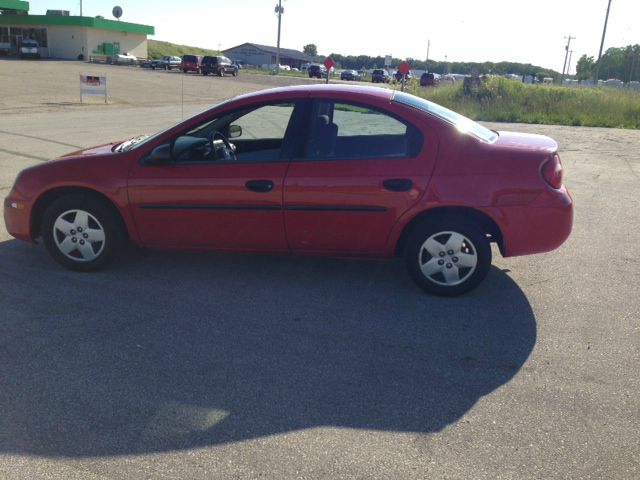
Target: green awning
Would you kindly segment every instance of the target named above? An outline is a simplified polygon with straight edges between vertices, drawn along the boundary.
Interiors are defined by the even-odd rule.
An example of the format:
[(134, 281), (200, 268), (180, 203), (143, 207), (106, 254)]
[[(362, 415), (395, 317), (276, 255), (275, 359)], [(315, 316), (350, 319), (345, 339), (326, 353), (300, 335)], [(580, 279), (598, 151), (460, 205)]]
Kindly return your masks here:
[[(155, 31), (154, 27), (146, 25), (91, 17), (69, 16), (37, 15), (8, 15), (4, 14), (0, 16), (0, 25), (17, 26), (29, 26), (33, 27), (40, 26), (55, 26), (84, 27), (148, 35), (154, 35)], [(7, 3), (28, 3), (26, 2), (9, 2), (0, 0), (0, 6)]]

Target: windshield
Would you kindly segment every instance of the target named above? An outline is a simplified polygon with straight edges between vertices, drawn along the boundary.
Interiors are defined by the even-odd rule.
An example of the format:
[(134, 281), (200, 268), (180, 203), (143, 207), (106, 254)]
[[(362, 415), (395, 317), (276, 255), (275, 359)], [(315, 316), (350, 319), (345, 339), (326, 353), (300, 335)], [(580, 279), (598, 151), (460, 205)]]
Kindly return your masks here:
[(439, 105), (419, 97), (402, 92), (395, 92), (392, 101), (412, 107), (442, 119), (454, 125), (459, 131), (471, 134), (483, 141), (489, 143), (494, 142), (498, 137), (497, 133), (477, 123), (470, 119)]
[[(177, 127), (173, 125), (151, 136), (147, 135), (140, 135), (117, 145), (113, 148), (113, 152), (122, 152), (131, 150), (135, 148), (138, 148), (152, 141), (161, 136), (165, 133)], [(207, 110), (211, 110), (220, 108), (235, 99), (229, 99), (228, 99)], [(183, 123), (187, 122), (191, 119), (186, 119)], [(234, 98), (237, 99), (242, 97), (242, 95)]]

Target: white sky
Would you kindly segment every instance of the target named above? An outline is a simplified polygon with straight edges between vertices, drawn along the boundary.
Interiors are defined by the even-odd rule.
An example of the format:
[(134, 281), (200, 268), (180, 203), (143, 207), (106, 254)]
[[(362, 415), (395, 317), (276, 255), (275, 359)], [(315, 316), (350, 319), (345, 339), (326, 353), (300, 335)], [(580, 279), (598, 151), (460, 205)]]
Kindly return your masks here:
[[(367, 1), (363, 0), (283, 0), (284, 14), (282, 18), (281, 47), (301, 50), (308, 43), (317, 44), (319, 54), (369, 55), (373, 56), (390, 54), (398, 58), (426, 58), (428, 39), (431, 43), (429, 58), (435, 60), (463, 61), (511, 61), (535, 64), (561, 72), (564, 60), (566, 37), (572, 34), (572, 72), (577, 61), (583, 53), (597, 58), (608, 0), (436, 0)], [(83, 0), (83, 15), (110, 18), (113, 6), (120, 5), (124, 12), (121, 20), (155, 26), (156, 35), (149, 38), (205, 48), (228, 48), (247, 42), (276, 46), (277, 20), (274, 10), (277, 0)], [(611, 10), (604, 49), (640, 43), (640, 0), (612, 0)], [(44, 14), (47, 9), (65, 9), (77, 16), (80, 12), (80, 0), (32, 0), (30, 4), (30, 14)]]

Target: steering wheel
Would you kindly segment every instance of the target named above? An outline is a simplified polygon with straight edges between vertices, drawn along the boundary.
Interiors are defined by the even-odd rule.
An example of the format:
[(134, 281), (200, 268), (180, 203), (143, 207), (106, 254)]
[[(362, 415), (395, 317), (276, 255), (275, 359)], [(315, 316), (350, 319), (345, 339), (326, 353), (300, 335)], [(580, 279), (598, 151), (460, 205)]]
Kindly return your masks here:
[(214, 131), (210, 136), (210, 142), (212, 147), (213, 155), (216, 160), (233, 161), (237, 160), (235, 153), (235, 148), (229, 141), (226, 136), (219, 131)]

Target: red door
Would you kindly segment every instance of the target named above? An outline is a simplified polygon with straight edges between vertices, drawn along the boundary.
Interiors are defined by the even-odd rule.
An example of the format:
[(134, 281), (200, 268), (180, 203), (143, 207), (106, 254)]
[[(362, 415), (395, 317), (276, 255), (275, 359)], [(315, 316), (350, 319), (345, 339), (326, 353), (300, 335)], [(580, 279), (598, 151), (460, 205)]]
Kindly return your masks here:
[(376, 108), (352, 104), (347, 101), (315, 101), (312, 108), (310, 131), (303, 158), (294, 160), (290, 165), (285, 182), (285, 224), (289, 246), (294, 252), (372, 255), (380, 255), (394, 225), (401, 215), (418, 202), (426, 190), (434, 164), (438, 141), (433, 134), (426, 138), (423, 132), (401, 116)]
[(178, 165), (135, 165), (131, 172), (129, 182), (129, 199), (139, 235), (142, 244), (148, 247), (226, 249), (253, 251), (287, 251), (287, 246), (284, 231), (282, 207), (283, 183), (287, 163), (225, 164)]
[(284, 228), (283, 199), (283, 185), (292, 149), (295, 148), (297, 135), (289, 134), (288, 125), (296, 123), (294, 112), (301, 111), (296, 100), (275, 100), (254, 106), (246, 106), (234, 111), (229, 111), (217, 117), (204, 118), (154, 149), (167, 157), (151, 162), (147, 156), (132, 166), (128, 186), (130, 203), (141, 243), (153, 247), (222, 249), (263, 252), (279, 252), (288, 251)]

